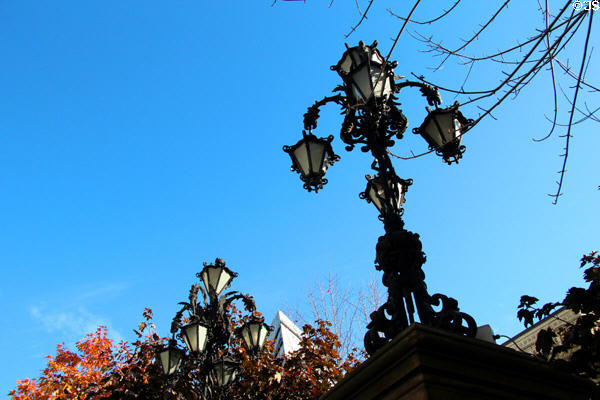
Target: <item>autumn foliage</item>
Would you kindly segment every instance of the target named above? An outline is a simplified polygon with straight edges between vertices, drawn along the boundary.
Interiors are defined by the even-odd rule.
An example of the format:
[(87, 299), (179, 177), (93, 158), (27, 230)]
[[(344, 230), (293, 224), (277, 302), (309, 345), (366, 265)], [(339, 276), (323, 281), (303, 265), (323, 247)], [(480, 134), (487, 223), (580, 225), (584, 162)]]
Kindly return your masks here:
[(9, 393), (13, 400), (59, 400), (75, 399), (79, 400), (115, 398), (112, 391), (106, 390), (114, 387), (116, 382), (125, 387), (133, 381), (147, 382), (149, 376), (155, 375), (158, 371), (154, 364), (154, 354), (151, 348), (160, 341), (154, 330), (152, 322), (152, 310), (146, 309), (143, 314), (145, 319), (134, 332), (138, 339), (133, 343), (134, 351), (126, 341), (115, 345), (108, 335), (106, 327), (101, 326), (94, 332), (89, 334), (82, 340), (76, 343), (76, 351), (71, 351), (63, 344), (58, 344), (56, 356), (47, 356), (48, 364), (39, 379), (28, 379), (17, 381), (17, 387)]
[[(43, 370), (40, 378), (17, 381), (17, 388), (9, 393), (12, 400), (115, 399), (198, 399), (198, 390), (191, 382), (198, 382), (193, 376), (185, 376), (180, 379), (165, 379), (154, 359), (155, 350), (165, 341), (155, 333), (151, 310), (145, 309), (144, 320), (134, 331), (138, 339), (131, 344), (124, 342), (115, 345), (107, 336), (107, 328), (101, 327), (76, 344), (76, 351), (71, 351), (62, 344), (58, 345), (56, 356), (48, 356), (48, 366)], [(305, 324), (299, 350), (283, 358), (276, 358), (273, 344), (268, 341), (260, 358), (252, 359), (238, 343), (233, 350), (242, 353), (243, 364), (239, 379), (232, 385), (224, 398), (246, 400), (298, 400), (315, 399), (325, 393), (350, 370), (360, 362), (358, 352), (352, 351), (345, 359), (339, 354), (340, 344), (337, 336), (330, 331), (330, 323), (318, 320), (315, 327)], [(186, 369), (185, 374), (193, 374), (192, 370)]]
[(360, 356), (364, 356), (355, 349), (348, 354), (347, 358), (343, 359), (340, 354), (341, 345), (336, 335), (330, 331), (330, 322), (318, 320), (316, 328), (308, 324), (304, 325), (302, 338), (300, 344), (300, 349), (282, 359), (275, 358), (275, 352), (270, 342), (266, 342), (266, 347), (262, 357), (257, 360), (252, 360), (245, 356), (241, 378), (233, 388), (234, 398), (242, 400), (297, 400), (316, 399), (325, 393), (347, 373), (360, 363)]
[[(48, 356), (48, 365), (42, 372), (42, 376), (38, 379), (27, 379), (17, 382), (17, 388), (9, 393), (13, 400), (18, 400), (89, 399), (98, 392), (99, 388), (98, 384), (104, 377), (112, 372), (116, 366), (115, 361), (119, 359), (121, 355), (118, 350), (114, 352), (112, 340), (107, 337), (107, 331), (105, 327), (99, 327), (96, 332), (88, 334), (85, 338), (76, 344), (77, 352), (71, 351), (62, 344), (58, 344), (56, 356)], [(93, 398), (104, 398), (103, 394), (99, 394)]]

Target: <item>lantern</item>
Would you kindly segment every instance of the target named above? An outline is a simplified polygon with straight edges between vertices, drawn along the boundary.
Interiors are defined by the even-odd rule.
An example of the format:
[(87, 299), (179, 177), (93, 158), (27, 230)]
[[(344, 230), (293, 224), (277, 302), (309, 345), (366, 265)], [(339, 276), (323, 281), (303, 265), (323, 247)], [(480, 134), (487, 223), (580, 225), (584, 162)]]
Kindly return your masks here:
[(291, 170), (298, 172), (306, 190), (318, 192), (327, 182), (324, 176), (329, 166), (339, 160), (339, 156), (335, 155), (332, 150), (331, 143), (333, 136), (326, 138), (318, 138), (311, 133), (307, 133), (303, 130), (303, 138), (296, 144), (292, 146), (284, 146), (283, 150), (289, 154), (292, 160), (292, 165)]
[(269, 325), (265, 324), (263, 319), (255, 318), (246, 323), (240, 328), (238, 330), (238, 335), (242, 337), (249, 352), (257, 354), (262, 348), (268, 334), (272, 329)]
[(230, 283), (238, 274), (226, 267), (224, 262), (220, 259), (217, 259), (215, 264), (204, 264), (204, 269), (197, 275), (202, 279), (205, 286), (209, 293), (213, 293), (218, 296)]
[(167, 375), (171, 375), (177, 371), (183, 359), (185, 353), (175, 345), (175, 341), (171, 340), (167, 348), (159, 351), (157, 354), (157, 357), (159, 361), (163, 371)]
[(386, 181), (385, 181), (378, 175), (372, 177), (367, 175), (367, 184), (365, 192), (361, 193), (360, 197), (367, 200), (370, 204), (372, 202), (382, 215), (391, 212), (396, 213), (400, 213), (401, 207), (405, 200), (404, 196), (408, 188), (412, 184), (412, 180), (404, 180), (395, 176)]
[(376, 40), (371, 46), (367, 46), (361, 41), (358, 46), (350, 48), (346, 43), (347, 50), (343, 55), (338, 64), (330, 68), (336, 71), (345, 82), (347, 99), (355, 104), (366, 104), (373, 98), (377, 99), (388, 98), (393, 93), (394, 81), (393, 68), (394, 64), (386, 63), (386, 62), (376, 47), (378, 42)]
[(428, 114), (420, 128), (416, 128), (412, 131), (421, 135), (427, 142), (431, 150), (435, 150), (438, 155), (442, 156), (444, 161), (450, 164), (453, 162), (458, 162), (465, 150), (465, 146), (460, 146), (461, 137), (467, 130), (473, 121), (464, 117), (458, 109), (458, 102), (449, 108), (431, 110), (427, 108)]
[(208, 335), (208, 326), (200, 322), (195, 322), (181, 328), (181, 333), (182, 337), (186, 345), (191, 352), (203, 352), (206, 345)]
[(224, 386), (229, 384), (236, 378), (240, 363), (227, 358), (224, 358), (214, 363), (212, 372), (219, 386)]

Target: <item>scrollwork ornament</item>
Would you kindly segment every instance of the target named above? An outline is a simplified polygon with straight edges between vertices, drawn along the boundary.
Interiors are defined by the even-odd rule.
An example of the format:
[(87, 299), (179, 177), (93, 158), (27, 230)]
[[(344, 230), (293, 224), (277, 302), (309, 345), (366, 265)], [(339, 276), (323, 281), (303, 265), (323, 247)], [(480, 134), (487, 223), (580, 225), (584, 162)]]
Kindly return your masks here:
[(431, 296), (429, 302), (433, 306), (441, 306), (441, 310), (437, 312), (433, 310), (431, 325), (435, 327), (453, 332), (462, 335), (470, 337), (475, 337), (477, 330), (477, 325), (474, 319), (469, 315), (460, 311), (457, 300), (439, 293)]

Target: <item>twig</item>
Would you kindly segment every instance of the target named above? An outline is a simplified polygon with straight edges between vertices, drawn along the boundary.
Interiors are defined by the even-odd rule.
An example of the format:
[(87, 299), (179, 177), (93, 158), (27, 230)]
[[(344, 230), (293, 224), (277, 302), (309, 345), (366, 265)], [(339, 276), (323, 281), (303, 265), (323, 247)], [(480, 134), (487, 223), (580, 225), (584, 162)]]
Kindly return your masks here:
[(556, 194), (549, 196), (554, 197), (553, 205), (556, 205), (558, 201), (564, 178), (570, 143), (572, 123), (579, 92), (581, 79), (585, 66), (587, 53), (591, 31), (594, 12), (589, 12), (589, 23), (583, 53), (580, 71), (578, 77), (574, 96), (570, 114), (569, 125), (567, 130), (565, 148), (565, 152), (563, 156), (563, 164), (560, 172), (560, 177)]
[(374, 0), (370, 0), (370, 1), (364, 13), (362, 13), (362, 15), (358, 23), (353, 27), (349, 33), (344, 36), (347, 38), (360, 26), (364, 19), (366, 19), (367, 15), (368, 12), (374, 2)]
[[(430, 20), (421, 22), (408, 19), (408, 23), (409, 22), (421, 25), (430, 24), (437, 21), (441, 19), (447, 15), (452, 12), (452, 10), (463, 0), (457, 0), (451, 8), (447, 10), (444, 10), (442, 14), (435, 18)], [(402, 17), (396, 14), (390, 9), (387, 10), (391, 15), (403, 20), (407, 20), (407, 18)]]
[[(538, 142), (548, 139), (552, 134), (555, 129), (557, 121), (558, 109), (558, 105), (555, 74), (554, 67), (554, 57), (551, 57), (549, 63), (550, 63), (551, 77), (553, 88), (554, 112), (551, 128), (547, 135), (541, 139), (537, 139), (533, 138), (533, 141)], [(546, 30), (548, 30), (548, 21), (549, 9), (548, 0), (545, 0), (544, 20), (545, 22)], [(549, 36), (546, 36), (546, 46), (548, 50), (550, 47), (550, 41)]]

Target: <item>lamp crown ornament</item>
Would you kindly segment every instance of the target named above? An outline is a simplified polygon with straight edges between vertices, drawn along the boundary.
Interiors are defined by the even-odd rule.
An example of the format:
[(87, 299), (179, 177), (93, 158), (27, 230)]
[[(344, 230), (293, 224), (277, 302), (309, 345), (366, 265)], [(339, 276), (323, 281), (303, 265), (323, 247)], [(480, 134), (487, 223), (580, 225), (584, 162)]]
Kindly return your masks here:
[(381, 55), (376, 41), (369, 46), (361, 42), (355, 47), (347, 46), (339, 62), (330, 69), (338, 73), (344, 83), (333, 90), (335, 94), (315, 102), (304, 115), (303, 138), (293, 146), (283, 146), (292, 161), (292, 171), (298, 172), (306, 190), (318, 192), (327, 182), (325, 175), (329, 166), (340, 159), (332, 150), (333, 135), (321, 139), (314, 135), (321, 106), (334, 102), (341, 107), (344, 117), (339, 135), (348, 152), (359, 146), (362, 152), (370, 152), (374, 159), (371, 168), (377, 173), (367, 176), (367, 187), (359, 196), (375, 206), (384, 225), (385, 234), (379, 238), (376, 249), (376, 269), (383, 271), (382, 282), (388, 289), (388, 300), (376, 311), (372, 313), (365, 337), (365, 349), (371, 355), (418, 318), (421, 323), (452, 331), (461, 335), (475, 336), (477, 327), (473, 318), (459, 310), (457, 300), (440, 294), (429, 295), (422, 266), (426, 260), (418, 234), (405, 230), (402, 218), (406, 192), (413, 180), (399, 178), (391, 161), (388, 149), (401, 139), (408, 126), (408, 120), (399, 108), (396, 95), (406, 88), (418, 88), (431, 108), (425, 107), (428, 113), (421, 126), (413, 130), (424, 138), (431, 150), (436, 152), (448, 164), (459, 161), (466, 148), (460, 144), (463, 135), (471, 128), (473, 121), (463, 116), (458, 103), (446, 108), (438, 108), (442, 101), (439, 90), (423, 81), (398, 81), (404, 77), (393, 75), (398, 64)]

